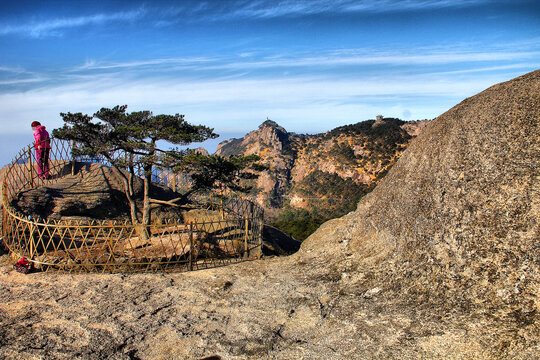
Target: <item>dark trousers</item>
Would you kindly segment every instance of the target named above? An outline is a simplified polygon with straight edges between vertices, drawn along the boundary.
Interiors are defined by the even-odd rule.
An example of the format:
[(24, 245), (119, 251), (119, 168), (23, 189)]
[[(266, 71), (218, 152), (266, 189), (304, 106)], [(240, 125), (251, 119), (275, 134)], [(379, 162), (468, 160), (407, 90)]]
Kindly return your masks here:
[(49, 176), (49, 156), (50, 148), (44, 148), (40, 149), (36, 149), (36, 154), (38, 170), (38, 174), (40, 178), (48, 178)]

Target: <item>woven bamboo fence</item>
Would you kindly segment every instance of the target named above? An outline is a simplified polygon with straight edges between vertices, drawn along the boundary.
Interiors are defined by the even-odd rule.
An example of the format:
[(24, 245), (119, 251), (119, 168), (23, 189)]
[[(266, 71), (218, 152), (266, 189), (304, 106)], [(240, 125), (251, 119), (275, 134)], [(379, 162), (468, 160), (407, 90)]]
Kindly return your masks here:
[[(15, 259), (26, 257), (36, 268), (46, 271), (79, 272), (127, 272), (188, 271), (220, 266), (256, 258), (261, 254), (263, 218), (263, 209), (252, 202), (236, 197), (199, 196), (191, 199), (197, 210), (192, 211), (182, 220), (172, 220), (146, 226), (146, 237), (140, 238), (142, 224), (135, 226), (129, 221), (91, 220), (87, 221), (36, 219), (17, 211), (10, 203), (23, 191), (49, 185), (77, 171), (84, 171), (83, 163), (99, 163), (106, 166), (111, 165), (103, 157), (72, 157), (72, 143), (52, 138), (50, 157), (50, 179), (44, 180), (37, 176), (35, 152), (32, 145), (22, 150), (8, 167), (2, 187), (2, 235), (4, 243)], [(166, 169), (158, 169), (153, 173), (152, 181), (165, 185), (180, 194), (190, 179), (184, 175), (174, 174)], [(126, 156), (120, 152), (114, 156)]]

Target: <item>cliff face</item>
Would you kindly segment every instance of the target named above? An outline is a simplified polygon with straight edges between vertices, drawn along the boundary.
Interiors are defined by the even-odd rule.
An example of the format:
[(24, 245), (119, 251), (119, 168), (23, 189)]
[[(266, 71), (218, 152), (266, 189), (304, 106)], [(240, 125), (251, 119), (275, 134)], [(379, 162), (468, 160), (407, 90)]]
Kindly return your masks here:
[(264, 205), (266, 199), (283, 195), (290, 186), (290, 174), (295, 162), (296, 154), (295, 148), (297, 148), (298, 138), (288, 132), (276, 123), (269, 119), (260, 125), (258, 129), (249, 133), (241, 139), (232, 139), (222, 143), (218, 147), (216, 154), (227, 156), (230, 155), (250, 155), (254, 154), (259, 155), (262, 159), (261, 163), (267, 166), (268, 170), (264, 171), (259, 177), (256, 184), (257, 194), (257, 202)]
[[(245, 155), (256, 154), (262, 157), (261, 162), (270, 168), (261, 174), (256, 185), (256, 194), (258, 202), (272, 212), (272, 208), (278, 208), (284, 205), (283, 196), (290, 200), (289, 205), (298, 208), (309, 208), (313, 205), (308, 199), (325, 196), (315, 189), (317, 183), (327, 182), (328, 175), (334, 175), (349, 182), (360, 191), (366, 191), (372, 188), (400, 156), (413, 137), (419, 133), (429, 121), (411, 122), (407, 123), (396, 119), (386, 119), (377, 123), (373, 120), (341, 127), (326, 133), (315, 135), (299, 135), (290, 133), (273, 121), (267, 120), (256, 130), (249, 133), (241, 139), (232, 139), (220, 144), (216, 153), (223, 155)], [(333, 189), (320, 189), (329, 197), (341, 196), (334, 193)]]

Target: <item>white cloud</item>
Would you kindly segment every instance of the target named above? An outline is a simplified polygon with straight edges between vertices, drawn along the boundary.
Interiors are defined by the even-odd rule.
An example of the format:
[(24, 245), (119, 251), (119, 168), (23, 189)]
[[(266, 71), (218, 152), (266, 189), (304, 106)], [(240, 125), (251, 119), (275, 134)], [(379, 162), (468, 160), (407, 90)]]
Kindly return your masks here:
[[(473, 48), (473, 46), (463, 46), (459, 48), (415, 48), (404, 50), (387, 51), (378, 49), (347, 49), (319, 52), (315, 55), (308, 53), (299, 53), (260, 55), (254, 52), (244, 52), (235, 57), (188, 57), (152, 59), (140, 61), (112, 62), (88, 61), (84, 64), (69, 70), (74, 73), (90, 71), (131, 69), (141, 71), (148, 67), (154, 72), (160, 69), (171, 72), (181, 69), (200, 73), (215, 70), (226, 70), (243, 72), (257, 70), (299, 69), (304, 68), (312, 71), (318, 68), (330, 67), (336, 69), (347, 67), (353, 67), (360, 69), (364, 66), (376, 65), (409, 66), (428, 65), (432, 67), (436, 66), (468, 63), (468, 71), (472, 72), (502, 69), (520, 68), (519, 63), (539, 64), (540, 51), (525, 51), (519, 47), (508, 44), (507, 48)], [(472, 63), (483, 63), (482, 69), (472, 68)], [(484, 65), (487, 63), (497, 64), (491, 67)], [(445, 67), (443, 71), (449, 71)]]
[(469, 7), (489, 3), (489, 0), (292, 0), (256, 0), (250, 1), (239, 0), (229, 3), (220, 3), (205, 1), (195, 2), (189, 6), (172, 6), (160, 7), (159, 3), (155, 4), (145, 5), (137, 9), (112, 13), (101, 13), (78, 16), (47, 19), (20, 24), (5, 24), (0, 26), (0, 35), (21, 34), (32, 37), (41, 37), (61, 34), (63, 30), (90, 25), (100, 25), (117, 21), (131, 21), (147, 16), (149, 21), (156, 27), (172, 26), (180, 21), (185, 22), (212, 20), (217, 21), (223, 20), (251, 18), (256, 19), (264, 19), (282, 17), (294, 17), (317, 14), (356, 13), (374, 13), (425, 10), (426, 9), (457, 8)]
[(191, 66), (203, 64), (215, 60), (210, 58), (200, 57), (193, 57), (189, 58), (169, 58), (155, 59), (140, 61), (134, 61), (111, 63), (100, 62), (93, 60), (86, 61), (83, 65), (70, 70), (72, 72), (91, 70), (104, 70), (128, 68), (137, 68), (146, 67), (165, 66), (169, 67), (172, 65), (178, 65)]
[(468, 7), (487, 3), (489, 0), (424, 0), (420, 1), (416, 0), (352, 0), (302, 0), (290, 1), (260, 0), (258, 1), (251, 1), (239, 6), (228, 16), (237, 17), (260, 18), (271, 18), (287, 16), (296, 16), (326, 13), (377, 12), (393, 12), (407, 10), (416, 10), (435, 9), (455, 7)]
[(30, 77), (32, 78), (20, 79), (0, 80), (0, 85), (19, 85), (26, 84), (39, 83), (43, 82), (47, 80), (47, 78), (43, 77)]
[(339, 126), (369, 119), (378, 114), (395, 117), (405, 117), (410, 113), (410, 119), (434, 118), (462, 100), (496, 83), (507, 80), (522, 73), (486, 72), (464, 72), (458, 76), (434, 73), (419, 75), (345, 77), (341, 78), (315, 77), (266, 78), (258, 80), (239, 78), (194, 81), (176, 78), (160, 78), (130, 79), (121, 74), (102, 74), (74, 77), (62, 84), (15, 92), (0, 93), (0, 126), (4, 138), (21, 140), (6, 148), (0, 154), (0, 163), (9, 161), (23, 145), (30, 142), (29, 124), (35, 120), (41, 121), (49, 130), (62, 126), (60, 112), (79, 112), (92, 114), (102, 107), (110, 107), (121, 104), (129, 104), (128, 111), (150, 110), (157, 114), (183, 113), (190, 122), (214, 127), (216, 132), (222, 134), (232, 133), (243, 134), (256, 128), (268, 116), (290, 131), (301, 133), (319, 133)]
[(168, 79), (127, 80), (123, 78), (98, 76), (90, 80), (53, 87), (0, 95), (0, 124), (5, 133), (26, 131), (26, 123), (32, 120), (41, 119), (55, 127), (60, 125), (59, 113), (65, 111), (92, 113), (104, 106), (113, 106), (119, 104), (128, 104), (131, 111), (149, 109), (157, 113), (185, 113), (193, 122), (206, 123), (217, 128), (225, 128), (229, 131), (251, 130), (246, 124), (269, 116), (283, 119), (285, 126), (297, 131), (302, 123), (318, 131), (349, 122), (364, 120), (363, 116), (367, 116), (366, 109), (381, 111), (392, 107), (379, 104), (378, 97), (393, 97), (395, 104), (401, 104), (393, 116), (400, 116), (405, 108), (418, 117), (434, 117), (458, 100), (471, 95), (497, 82), (508, 79), (486, 74), (485, 76), (456, 79), (434, 76), (405, 76), (389, 78), (339, 79), (308, 77), (257, 80), (245, 79), (235, 79), (219, 81), (201, 81), (197, 82)]
[(524, 59), (533, 59), (540, 58), (540, 51), (522, 52), (496, 52), (487, 51), (483, 52), (438, 52), (419, 54), (403, 54), (392, 52), (374, 54), (363, 53), (355, 54), (351, 54), (347, 52), (339, 53), (329, 53), (322, 56), (264, 59), (257, 61), (252, 61), (232, 62), (223, 64), (215, 65), (216, 68), (245, 69), (254, 68), (291, 67), (297, 68), (299, 67), (318, 66), (347, 66), (370, 65), (434, 65), (473, 62), (480, 62), (513, 61)]
[(464, 74), (498, 71), (502, 70), (521, 69), (536, 69), (540, 68), (540, 61), (534, 63), (519, 63), (513, 64), (492, 66), (488, 67), (471, 68), (449, 71), (442, 71), (436, 73), (439, 75), (449, 75)]
[[(493, 0), (236, 0), (227, 2), (209, 1), (198, 1), (181, 5), (161, 7), (152, 4), (148, 8), (153, 15), (153, 22), (156, 27), (171, 26), (179, 22), (216, 21), (246, 19), (270, 19), (282, 17), (299, 17), (308, 15), (329, 14), (364, 13), (384, 13), (406, 11), (417, 11), (437, 9), (470, 7), (488, 3)], [(498, 0), (500, 2), (511, 0)]]
[(0, 66), (0, 72), (11, 73), (13, 73), (18, 74), (26, 72), (22, 67), (18, 66), (13, 67), (7, 66)]
[(147, 11), (143, 8), (129, 11), (112, 13), (110, 14), (96, 14), (83, 16), (59, 18), (41, 21), (35, 21), (20, 25), (6, 25), (0, 26), (0, 35), (21, 34), (32, 37), (39, 37), (58, 34), (58, 32), (65, 29), (90, 25), (99, 25), (115, 21), (130, 21), (142, 17)]

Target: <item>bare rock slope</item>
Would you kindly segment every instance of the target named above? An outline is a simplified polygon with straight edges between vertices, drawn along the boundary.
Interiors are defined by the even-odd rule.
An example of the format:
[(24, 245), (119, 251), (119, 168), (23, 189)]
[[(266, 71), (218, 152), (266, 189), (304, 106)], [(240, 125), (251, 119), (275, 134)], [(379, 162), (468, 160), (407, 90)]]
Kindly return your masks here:
[(539, 351), (539, 248), (539, 174), (540, 70), (492, 87), (466, 100), (436, 119), (411, 145), (375, 190), (363, 199), (355, 212), (325, 224), (305, 242), (297, 255), (184, 274), (100, 275), (17, 274), (5, 263), (0, 272), (0, 354), (1, 358), (110, 359), (413, 359), (535, 359)]
[(316, 258), (326, 257), (333, 262), (337, 248), (361, 268), (371, 267), (373, 274), (385, 287), (398, 291), (400, 297), (410, 299), (420, 307), (436, 306), (444, 317), (459, 313), (475, 316), (477, 323), (467, 325), (467, 330), (486, 331), (485, 340), (493, 350), (527, 352), (531, 348), (513, 349), (514, 344), (531, 342), (538, 350), (539, 315), (540, 165), (540, 70), (507, 82), (496, 85), (477, 95), (467, 99), (436, 119), (410, 147), (374, 191), (361, 201), (356, 212), (326, 224), (305, 244), (304, 249), (311, 251)]

